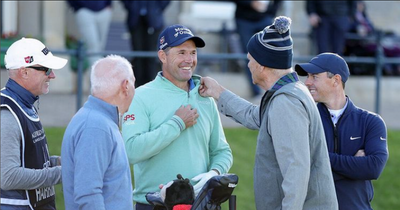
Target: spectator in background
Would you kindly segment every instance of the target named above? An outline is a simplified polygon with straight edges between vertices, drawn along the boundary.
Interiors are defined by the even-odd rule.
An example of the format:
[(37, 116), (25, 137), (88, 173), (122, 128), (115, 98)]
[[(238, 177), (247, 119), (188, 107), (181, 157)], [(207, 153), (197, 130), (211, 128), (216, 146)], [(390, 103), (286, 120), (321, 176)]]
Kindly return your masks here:
[(355, 5), (355, 1), (351, 0), (343, 1), (315, 1), (307, 0), (306, 5), (306, 10), (309, 17), (309, 21), (312, 27), (313, 33), (315, 36), (317, 47), (318, 53), (329, 52), (333, 52), (342, 55), (344, 50), (346, 37), (345, 36), (349, 28), (352, 21), (352, 18), (356, 8)]
[(364, 45), (371, 42), (376, 42), (375, 38), (372, 38), (372, 40), (364, 39), (362, 38), (367, 38), (371, 36), (375, 35), (375, 28), (369, 18), (366, 12), (366, 7), (365, 2), (361, 1), (357, 1), (356, 5), (357, 5), (356, 10), (354, 16), (354, 20), (349, 28), (349, 33), (359, 36), (359, 39), (352, 39), (346, 40), (346, 47), (344, 53), (345, 55), (364, 56), (371, 56), (370, 52), (367, 52)]
[(56, 210), (54, 185), (61, 182), (61, 168), (60, 157), (52, 157), (49, 155), (47, 139), (34, 103), (39, 100), (39, 96), (49, 92), (50, 81), (56, 78), (55, 73), (51, 70), (64, 68), (68, 60), (54, 56), (45, 45), (38, 40), (30, 38), (22, 38), (11, 45), (8, 49), (4, 58), (9, 77), (4, 89), (1, 90), (1, 185), (1, 210), (30, 209), (39, 209)]
[[(131, 37), (131, 48), (135, 51), (157, 51), (157, 47), (155, 44), (159, 35), (164, 27), (164, 20), (163, 13), (166, 7), (169, 5), (170, 1), (132, 1), (124, 0), (122, 1), (127, 12), (127, 17), (126, 21)], [(135, 70), (136, 80), (136, 87), (140, 86), (154, 79), (158, 63), (156, 58), (145, 58), (139, 57), (137, 58), (133, 58), (131, 62)]]
[[(247, 52), (247, 44), (250, 38), (256, 33), (264, 29), (268, 25), (272, 24), (273, 19), (276, 15), (277, 11), (281, 4), (282, 0), (264, 1), (236, 1), (236, 9), (235, 13), (236, 29), (240, 37), (240, 41), (242, 50)], [(245, 71), (250, 87), (251, 85), (252, 96), (255, 97), (261, 94), (261, 90), (257, 85), (253, 84), (251, 73), (247, 65)]]
[[(349, 28), (349, 33), (357, 36), (352, 39), (347, 39), (345, 42), (345, 46), (343, 54), (345, 56), (371, 56), (371, 57), (375, 55), (376, 47), (370, 48), (369, 46), (373, 45), (376, 46), (376, 38), (374, 37), (375, 33), (375, 28), (369, 18), (366, 12), (366, 7), (365, 2), (361, 1), (357, 1), (355, 13), (353, 14), (354, 20), (351, 24)], [(349, 68), (350, 72), (355, 75), (362, 75), (373, 74), (375, 71), (375, 64), (354, 63), (350, 63)]]
[(307, 63), (299, 64), (294, 67), (300, 76), (307, 76), (305, 83), (317, 105), (320, 114), (327, 143), (330, 160), (330, 164), (333, 174), (338, 202), (340, 210), (367, 210), (372, 209), (371, 204), (374, 195), (372, 180), (377, 180), (383, 170), (388, 159), (387, 136), (387, 131), (385, 123), (379, 115), (360, 108), (355, 105), (345, 93), (345, 85), (350, 75), (348, 67), (344, 59), (338, 55), (333, 53), (322, 53), (312, 59)]
[[(367, 13), (366, 3), (363, 1), (356, 1), (357, 9), (354, 15), (354, 21), (351, 26), (349, 30), (350, 33), (358, 35), (360, 39), (350, 39), (346, 41), (346, 45), (344, 55), (349, 56), (364, 56), (375, 57), (377, 52), (377, 38), (376, 36), (379, 31), (375, 29), (375, 28)], [(383, 52), (386, 57), (400, 57), (400, 37), (396, 36), (393, 32), (385, 32), (382, 37), (381, 43), (383, 48)], [(373, 75), (375, 72), (375, 64), (361, 64), (355, 63), (349, 65), (351, 73), (359, 75), (362, 74)], [(400, 64), (385, 64), (383, 67), (383, 72), (387, 75), (400, 75)]]
[[(68, 3), (72, 8), (74, 10), (76, 23), (78, 27), (81, 37), (86, 45), (86, 48), (89, 53), (97, 53), (105, 50), (106, 43), (110, 24), (112, 17), (111, 0), (105, 1), (83, 1), (67, 0)], [(89, 67), (97, 60), (103, 56), (99, 55), (89, 56)]]
[(349, 31), (352, 32), (356, 32), (359, 36), (364, 37), (371, 35), (375, 32), (375, 29), (372, 23), (367, 14), (366, 10), (366, 6), (364, 1), (357, 1), (356, 4), (356, 10), (354, 16), (354, 20), (351, 25)]

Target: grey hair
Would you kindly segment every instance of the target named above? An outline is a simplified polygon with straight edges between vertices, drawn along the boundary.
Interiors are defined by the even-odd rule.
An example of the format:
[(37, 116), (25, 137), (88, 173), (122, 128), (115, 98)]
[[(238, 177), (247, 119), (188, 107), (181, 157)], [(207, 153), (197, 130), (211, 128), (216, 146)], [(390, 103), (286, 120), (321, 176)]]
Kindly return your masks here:
[[(167, 56), (172, 47), (168, 47), (164, 49), (163, 51)], [(159, 62), (162, 66), (162, 61), (160, 60), (159, 61)]]
[(331, 78), (336, 75), (330, 72), (327, 72), (328, 79), (329, 78)]
[[(327, 76), (328, 78), (332, 78), (336, 75), (334, 73), (327, 71)], [(342, 81), (341, 80), (343, 89), (345, 89), (345, 82)]]
[(167, 47), (167, 48), (163, 50), (167, 55), (172, 47)]
[(17, 74), (17, 70), (19, 70), (19, 68), (17, 69), (6, 69), (8, 70), (8, 74), (10, 78), (15, 78), (15, 77)]
[(92, 95), (100, 95), (103, 97), (108, 97), (116, 93), (121, 83), (126, 79), (132, 82), (133, 71), (131, 63), (125, 58), (118, 55), (109, 55), (104, 58), (99, 59), (92, 65), (90, 81), (91, 81), (91, 91)]

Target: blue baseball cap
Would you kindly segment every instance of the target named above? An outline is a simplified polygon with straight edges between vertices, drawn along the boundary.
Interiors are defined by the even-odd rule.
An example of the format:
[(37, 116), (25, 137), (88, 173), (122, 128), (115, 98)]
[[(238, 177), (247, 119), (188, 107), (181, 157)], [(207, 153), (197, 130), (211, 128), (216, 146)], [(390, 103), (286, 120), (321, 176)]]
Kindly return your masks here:
[(342, 57), (335, 53), (321, 53), (315, 57), (310, 60), (309, 63), (296, 64), (295, 67), (295, 71), (301, 76), (307, 76), (308, 74), (309, 73), (316, 74), (324, 72), (330, 72), (334, 74), (339, 74), (341, 77), (344, 84), (347, 80), (350, 74), (348, 66), (346, 62)]
[(172, 47), (180, 45), (186, 41), (190, 39), (194, 41), (196, 47), (201, 48), (205, 46), (205, 44), (204, 40), (197, 36), (194, 36), (190, 29), (182, 25), (176, 24), (168, 27), (162, 31), (158, 38), (158, 50), (163, 50), (169, 47)]

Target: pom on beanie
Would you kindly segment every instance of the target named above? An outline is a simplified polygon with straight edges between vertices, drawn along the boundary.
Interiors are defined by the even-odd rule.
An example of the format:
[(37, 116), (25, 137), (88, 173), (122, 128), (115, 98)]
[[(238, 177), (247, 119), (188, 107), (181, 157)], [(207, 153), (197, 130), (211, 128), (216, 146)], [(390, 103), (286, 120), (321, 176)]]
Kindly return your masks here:
[(283, 16), (278, 16), (280, 17), (275, 18), (273, 25), (275, 26), (275, 28), (278, 32), (280, 34), (286, 33), (289, 29), (291, 23), (291, 19), (288, 18)]
[(290, 35), (290, 29), (291, 19), (284, 16), (280, 16), (275, 18), (273, 24), (266, 27), (261, 31), (253, 35), (249, 41), (247, 45), (247, 49), (250, 54), (260, 65), (276, 69), (287, 69), (292, 66), (293, 44), (292, 39)]

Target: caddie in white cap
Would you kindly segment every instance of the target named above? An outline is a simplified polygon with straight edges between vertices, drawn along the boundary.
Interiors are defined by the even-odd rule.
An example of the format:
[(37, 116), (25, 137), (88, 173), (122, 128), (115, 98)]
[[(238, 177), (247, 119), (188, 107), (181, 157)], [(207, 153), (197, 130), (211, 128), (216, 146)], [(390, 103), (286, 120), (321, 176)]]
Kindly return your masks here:
[(49, 156), (47, 140), (36, 109), (33, 104), (39, 99), (39, 95), (48, 93), (50, 80), (56, 78), (52, 69), (61, 69), (66, 65), (67, 60), (53, 55), (41, 41), (31, 38), (21, 38), (10, 46), (5, 55), (5, 62), (9, 75), (9, 79), (4, 87), (1, 91), (1, 205), (0, 209), (55, 209), (55, 194), (54, 185), (61, 182), (61, 160), (59, 156)]
[(21, 38), (21, 39), (12, 44), (7, 51), (5, 57), (6, 69), (16, 69), (22, 67), (26, 67), (30, 66), (39, 65), (49, 68), (54, 69), (59, 69), (63, 68), (66, 64), (68, 60), (58, 57), (54, 56), (47, 48), (43, 43), (36, 39), (30, 38)]
[[(55, 73), (51, 71), (54, 69), (61, 69), (67, 64), (67, 60), (53, 55), (43, 43), (36, 39), (30, 38), (22, 38), (15, 42), (10, 46), (5, 55), (5, 65), (9, 72), (10, 79), (13, 80), (33, 94), (34, 96), (38, 96), (42, 94), (47, 94), (49, 90), (49, 85), (50, 79), (55, 79)], [(27, 80), (28, 76), (30, 79), (35, 78), (34, 80)]]

